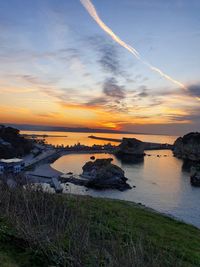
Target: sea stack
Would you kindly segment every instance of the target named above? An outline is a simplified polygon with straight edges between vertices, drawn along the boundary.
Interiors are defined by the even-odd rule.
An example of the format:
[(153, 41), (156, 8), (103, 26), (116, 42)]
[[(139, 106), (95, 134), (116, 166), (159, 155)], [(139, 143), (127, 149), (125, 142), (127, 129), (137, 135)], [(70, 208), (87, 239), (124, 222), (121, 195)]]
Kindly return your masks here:
[(118, 147), (116, 154), (122, 161), (135, 162), (142, 161), (144, 158), (144, 150), (145, 146), (143, 142), (135, 138), (124, 138), (123, 137), (122, 142)]
[(195, 186), (200, 186), (200, 137), (200, 133), (196, 132), (192, 132), (192, 133), (187, 134), (182, 137), (180, 137), (175, 141), (173, 150), (174, 156), (179, 157), (177, 158), (183, 159), (183, 169), (184, 169), (191, 172), (190, 180), (192, 185)]
[(127, 179), (128, 178), (126, 178), (123, 170), (119, 167), (111, 163), (112, 162), (112, 158), (109, 158), (105, 159), (96, 159), (94, 162), (90, 161), (88, 162), (82, 167), (83, 171), (82, 177), (83, 177), (88, 180), (86, 186), (91, 188), (100, 189), (117, 189), (121, 191), (128, 189), (131, 189), (130, 185), (126, 183)]
[(174, 146), (173, 152), (175, 156), (182, 159), (187, 160), (198, 163), (199, 161), (200, 163), (200, 133), (196, 132), (192, 132), (187, 134), (182, 137), (180, 137), (175, 141)]

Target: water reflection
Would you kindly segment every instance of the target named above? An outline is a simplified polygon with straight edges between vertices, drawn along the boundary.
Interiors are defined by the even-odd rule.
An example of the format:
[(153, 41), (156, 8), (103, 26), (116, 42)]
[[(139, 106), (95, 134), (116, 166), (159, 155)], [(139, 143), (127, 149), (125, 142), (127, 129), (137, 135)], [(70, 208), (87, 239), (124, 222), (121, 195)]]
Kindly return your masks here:
[[(145, 156), (144, 162), (139, 164), (125, 163), (121, 161), (113, 155), (105, 154), (94, 154), (95, 158), (106, 158), (113, 157), (113, 164), (116, 164), (123, 169), (130, 185), (135, 185), (136, 188), (122, 192), (112, 190), (100, 191), (91, 190), (87, 191), (83, 188), (70, 185), (67, 192), (86, 194), (93, 196), (103, 197), (107, 197), (131, 201), (140, 202), (159, 211), (167, 213), (200, 227), (200, 222), (199, 218), (200, 214), (200, 201), (199, 196), (200, 192), (200, 188), (193, 188), (190, 184), (189, 176), (187, 172), (182, 172), (182, 161), (176, 158), (174, 158), (171, 151), (164, 150), (162, 151), (146, 151), (150, 156)], [(52, 166), (56, 169), (65, 173), (71, 171), (79, 175), (82, 171), (82, 167), (87, 160), (88, 162), (93, 154), (70, 154), (62, 157), (55, 162)]]
[[(83, 133), (61, 132), (50, 132), (30, 131), (22, 131), (22, 133), (27, 134), (49, 135), (58, 136), (58, 137), (49, 137), (45, 138), (47, 142), (47, 143), (55, 145), (65, 145), (63, 146), (71, 145), (69, 146), (79, 143), (86, 145), (91, 146), (95, 144), (99, 145), (103, 145), (109, 143), (113, 145), (118, 145), (119, 143), (101, 140), (92, 139), (88, 138), (88, 136), (93, 135), (101, 137), (111, 138), (118, 139), (122, 139), (123, 137), (132, 138), (136, 138), (142, 141), (160, 143), (164, 143), (173, 144), (177, 137), (176, 136), (156, 135), (133, 134), (122, 134), (94, 133)], [(66, 137), (60, 137), (61, 136), (68, 136)]]
[[(131, 185), (136, 185), (136, 188), (122, 192), (111, 190), (97, 191), (90, 189), (88, 192), (84, 187), (76, 186), (70, 184), (64, 191), (79, 194), (85, 194), (100, 197), (107, 197), (131, 201), (140, 202), (159, 211), (167, 213), (194, 225), (200, 227), (200, 188), (196, 188), (191, 186), (189, 177), (189, 173), (182, 169), (183, 162), (173, 156), (171, 151), (164, 150), (162, 151), (145, 151), (149, 156), (144, 157), (144, 161), (137, 164), (132, 164), (125, 162), (123, 162), (112, 155), (106, 154), (95, 154), (94, 156), (98, 158), (113, 157), (113, 162), (123, 169)], [(61, 136), (67, 135), (69, 137), (47, 137), (47, 142), (54, 145), (73, 145), (79, 142), (85, 145), (91, 146), (94, 144), (98, 144), (102, 145), (108, 143), (108, 141), (89, 139), (88, 137), (92, 133), (40, 132), (29, 132), (24, 133), (43, 134)], [(82, 167), (87, 160), (88, 162), (93, 154), (69, 154), (59, 159), (51, 166), (64, 173), (71, 172), (79, 174), (82, 172)], [(153, 135), (129, 134), (111, 134), (95, 133), (96, 136), (120, 139), (124, 137), (133, 137), (143, 141), (173, 144), (177, 137), (175, 136)], [(114, 145), (119, 143), (110, 142)]]
[(140, 156), (136, 155), (137, 156), (125, 154), (116, 154), (115, 156), (120, 162), (121, 160), (121, 164), (136, 164), (143, 163), (144, 161), (144, 156)]

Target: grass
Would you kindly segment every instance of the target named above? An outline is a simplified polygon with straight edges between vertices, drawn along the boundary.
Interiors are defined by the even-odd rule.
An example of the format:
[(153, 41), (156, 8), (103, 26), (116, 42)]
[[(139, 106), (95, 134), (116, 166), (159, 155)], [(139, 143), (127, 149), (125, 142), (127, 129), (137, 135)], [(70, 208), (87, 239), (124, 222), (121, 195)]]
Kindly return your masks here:
[(0, 215), (2, 219), (0, 221), (0, 267), (22, 267), (35, 266), (39, 267), (52, 266), (87, 267), (160, 267), (189, 267), (200, 266), (200, 230), (194, 227), (172, 219), (132, 203), (123, 201), (66, 195), (55, 195), (44, 193), (40, 190), (33, 191), (32, 189), (25, 190), (21, 189), (11, 190), (0, 187)]

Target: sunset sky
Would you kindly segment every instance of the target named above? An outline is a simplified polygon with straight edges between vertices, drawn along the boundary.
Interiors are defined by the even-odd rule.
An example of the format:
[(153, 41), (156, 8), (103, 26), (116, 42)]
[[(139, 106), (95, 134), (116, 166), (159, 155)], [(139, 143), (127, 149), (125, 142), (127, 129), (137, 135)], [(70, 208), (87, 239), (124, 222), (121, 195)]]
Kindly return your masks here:
[(194, 0), (95, 0), (91, 1), (103, 22), (124, 42), (138, 51), (144, 61), (149, 63), (185, 86), (184, 88), (160, 75), (111, 38), (95, 21), (83, 6), (84, 1), (74, 0), (8, 0), (0, 2), (0, 122), (4, 123), (48, 125), (74, 127), (107, 128), (111, 129), (151, 133), (183, 134), (187, 132), (200, 130), (200, 0)]

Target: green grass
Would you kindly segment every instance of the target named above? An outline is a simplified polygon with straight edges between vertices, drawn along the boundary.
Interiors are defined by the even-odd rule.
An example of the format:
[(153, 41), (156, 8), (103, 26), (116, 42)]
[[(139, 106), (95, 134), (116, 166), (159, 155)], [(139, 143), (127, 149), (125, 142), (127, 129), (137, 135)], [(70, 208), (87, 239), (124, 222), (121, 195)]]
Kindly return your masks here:
[[(79, 197), (63, 195), (50, 195), (48, 200), (57, 205), (66, 205), (70, 213), (65, 229), (55, 234), (58, 238), (47, 244), (44, 250), (35, 243), (32, 245), (31, 241), (19, 229), (12, 220), (6, 220), (4, 219), (0, 221), (0, 267), (8, 267), (48, 266), (99, 267), (113, 267), (156, 266), (165, 267), (169, 266), (173, 267), (180, 266), (191, 267), (200, 267), (200, 230), (194, 227), (172, 219), (137, 205), (133, 203), (121, 201), (86, 197)], [(42, 221), (34, 229), (43, 229), (50, 228), (51, 223), (49, 224)], [(56, 209), (52, 217), (54, 221), (59, 212)], [(31, 196), (33, 206), (35, 200)], [(50, 211), (52, 210), (50, 204), (48, 204)], [(39, 205), (39, 210), (44, 213)], [(54, 225), (61, 225), (59, 218), (59, 223)], [(66, 259), (63, 262), (62, 257)]]
[(116, 236), (120, 243), (128, 243), (129, 240), (136, 240), (141, 239), (145, 244), (149, 244), (151, 249), (153, 246), (158, 251), (162, 251), (163, 255), (167, 254), (178, 259), (182, 259), (185, 266), (200, 266), (200, 231), (194, 227), (172, 219), (141, 207), (135, 204), (119, 201), (115, 201), (99, 199), (94, 199), (89, 202), (92, 219), (93, 232), (98, 240), (99, 234), (102, 233), (112, 237)]
[(26, 267), (31, 266), (35, 267), (38, 266), (42, 266), (42, 264), (43, 260), (38, 260), (38, 256), (34, 254), (34, 251), (30, 248), (25, 240), (21, 239), (18, 238), (17, 235), (16, 231), (10, 224), (7, 220), (1, 218), (0, 223), (0, 266), (3, 267)]

